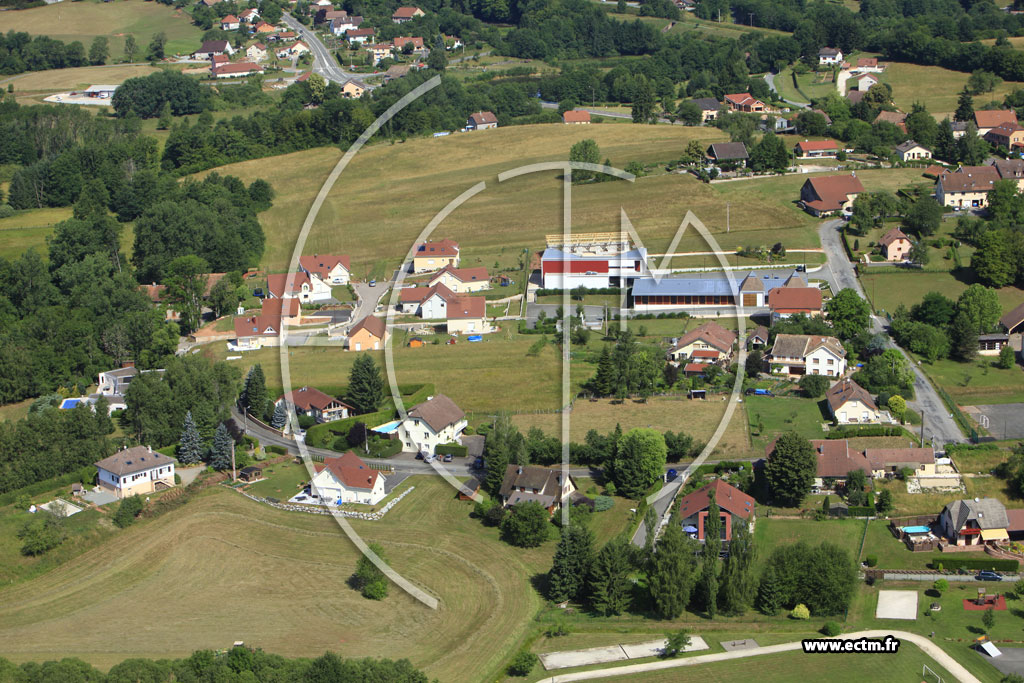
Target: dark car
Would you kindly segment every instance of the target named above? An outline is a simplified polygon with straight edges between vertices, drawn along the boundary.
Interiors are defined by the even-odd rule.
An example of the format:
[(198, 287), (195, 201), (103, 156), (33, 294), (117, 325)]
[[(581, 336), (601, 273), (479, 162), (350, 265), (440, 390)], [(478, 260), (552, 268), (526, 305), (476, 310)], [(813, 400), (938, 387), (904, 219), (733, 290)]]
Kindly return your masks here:
[(474, 459), (473, 467), (477, 469), (483, 468), (483, 466), (484, 462), (482, 457), (479, 456)]
[(424, 456), (422, 452), (418, 452), (415, 457), (415, 459), (419, 460), (423, 460), (424, 458)]
[(999, 574), (995, 572), (991, 571), (980, 571), (976, 576), (976, 580), (983, 581), (1002, 581), (1003, 577)]
[(256, 288), (253, 292), (253, 296), (261, 299), (265, 296), (263, 291), (262, 288)]

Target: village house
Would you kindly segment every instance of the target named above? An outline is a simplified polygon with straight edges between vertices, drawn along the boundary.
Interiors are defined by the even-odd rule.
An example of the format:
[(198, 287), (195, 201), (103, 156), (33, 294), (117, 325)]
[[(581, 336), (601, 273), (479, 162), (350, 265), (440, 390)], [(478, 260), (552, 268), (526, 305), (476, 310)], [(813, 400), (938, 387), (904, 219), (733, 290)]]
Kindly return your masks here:
[(896, 151), (901, 161), (905, 162), (908, 161), (926, 160), (932, 158), (932, 152), (927, 148), (919, 144), (912, 140), (908, 140), (896, 146)]
[(822, 315), (822, 294), (820, 288), (805, 286), (783, 286), (771, 290), (767, 296), (769, 310), (772, 324), (780, 320), (797, 314), (812, 317)]
[(749, 157), (744, 143), (740, 142), (731, 142), (727, 143), (715, 143), (711, 144), (707, 151), (707, 156), (716, 163), (733, 163), (739, 166), (745, 166)]
[(309, 48), (303, 42), (299, 41), (291, 45), (278, 49), (276, 53), (278, 58), (283, 59), (296, 57), (309, 52)]
[(864, 454), (871, 470), (871, 477), (875, 479), (892, 479), (902, 475), (903, 471), (908, 469), (914, 471), (912, 476), (923, 477), (935, 476), (937, 472), (934, 449), (929, 447), (909, 447), (905, 448), (891, 448), (865, 449)]
[(575, 125), (591, 123), (591, 114), (587, 111), (574, 109), (565, 111), (562, 116), (563, 123)]
[(1007, 512), (1002, 502), (994, 498), (958, 499), (947, 504), (941, 513), (939, 523), (942, 535), (956, 546), (967, 546), (982, 545), (990, 541), (1009, 540)]
[(346, 40), (351, 43), (359, 44), (363, 44), (375, 37), (375, 28), (359, 28), (357, 29), (349, 29), (345, 31)]
[(571, 475), (565, 475), (559, 470), (533, 466), (512, 465), (508, 465), (498, 493), (503, 507), (508, 508), (523, 502), (537, 502), (551, 514), (565, 504), (570, 504), (578, 488), (575, 481)]
[(101, 396), (107, 401), (108, 409), (108, 414), (116, 410), (123, 410), (127, 407), (125, 399), (128, 388), (133, 380), (140, 374), (152, 372), (163, 373), (163, 369), (140, 370), (135, 367), (134, 361), (124, 361), (122, 367), (98, 373), (97, 392), (89, 395), (85, 400), (95, 411), (95, 405)]
[(670, 360), (679, 363), (684, 361), (702, 363), (715, 363), (727, 361), (731, 356), (737, 337), (736, 333), (725, 329), (713, 321), (708, 321), (683, 335), (668, 351), (667, 356)]
[(446, 266), (429, 280), (430, 287), (441, 283), (456, 294), (465, 294), (490, 289), (490, 279), (486, 267), (465, 268), (461, 269)]
[(716, 120), (722, 105), (716, 98), (696, 98), (691, 101), (701, 110), (701, 123), (707, 123)]
[(905, 121), (907, 117), (906, 113), (895, 111), (880, 111), (872, 122), (873, 125), (881, 122), (890, 123), (898, 127), (903, 133), (907, 133)]
[(447, 315), (447, 309), (448, 303), (452, 302), (459, 296), (441, 282), (425, 287), (406, 287), (400, 290), (397, 306), (401, 313), (417, 315), (425, 319), (445, 319)]
[(205, 41), (199, 49), (192, 54), (193, 59), (210, 60), (216, 55), (227, 55), (229, 56), (234, 54), (234, 49), (228, 40), (213, 40), (211, 41)]
[(346, 503), (356, 503), (376, 506), (385, 496), (385, 476), (379, 471), (371, 468), (351, 450), (342, 455), (325, 457), (323, 463), (314, 464), (316, 474), (310, 482), (311, 491), (318, 496), (321, 502), (326, 505), (340, 505)]
[(938, 177), (935, 194), (936, 200), (944, 206), (958, 208), (982, 208), (987, 206), (988, 193), (992, 190), (993, 184), (1000, 179), (997, 168), (993, 166), (961, 166), (955, 171), (942, 174)]
[(882, 415), (870, 393), (858, 384), (850, 379), (846, 379), (835, 383), (826, 393), (826, 400), (830, 413), (837, 423), (841, 425), (850, 424), (877, 424), (882, 422)]
[(978, 135), (984, 138), (987, 133), (992, 129), (1005, 124), (1014, 124), (1018, 123), (1016, 113), (1012, 110), (1009, 109), (1005, 110), (976, 110), (974, 113), (974, 122), (976, 126)]
[(855, 69), (860, 72), (880, 72), (884, 70), (884, 66), (879, 64), (878, 59), (873, 57), (871, 58), (858, 58)]
[(838, 154), (840, 148), (837, 142), (833, 140), (804, 140), (795, 144), (794, 151), (797, 157), (805, 159), (812, 158), (835, 158)]
[(409, 74), (411, 66), (407, 64), (393, 64), (385, 71), (383, 79), (384, 84), (396, 79), (401, 78)]
[(886, 260), (892, 262), (900, 262), (906, 259), (913, 245), (909, 237), (901, 231), (898, 227), (894, 227), (885, 233), (879, 240), (879, 245)]
[(301, 271), (291, 274), (287, 273), (267, 275), (267, 290), (270, 296), (276, 298), (295, 298), (304, 303), (326, 302), (332, 299), (331, 286), (315, 276), (311, 276), (309, 272)]
[(335, 36), (340, 37), (347, 34), (350, 31), (360, 29), (364, 17), (357, 15), (350, 16), (346, 14), (345, 16), (337, 17), (330, 19), (329, 26), (330, 32)]
[(462, 435), (467, 425), (465, 414), (451, 399), (441, 393), (410, 409), (398, 429), (398, 434), (403, 443), (404, 450), (427, 455), (434, 455), (437, 446), (450, 443), (460, 443)]
[(763, 325), (758, 325), (751, 334), (747, 335), (747, 346), (748, 350), (763, 349), (768, 343), (770, 336), (768, 328)]
[(259, 10), (255, 8), (251, 8), (243, 11), (239, 14), (239, 19), (244, 22), (249, 23), (253, 23), (259, 20), (260, 16)]
[(1024, 147), (1024, 128), (1016, 122), (1006, 122), (990, 129), (984, 136), (985, 140), (996, 147), (1000, 147), (1010, 151), (1020, 151), (1020, 148)]
[(450, 50), (457, 49), (464, 46), (464, 42), (457, 36), (442, 34), (442, 39), (446, 50)]
[(262, 62), (267, 58), (268, 54), (267, 48), (262, 42), (256, 42), (248, 47), (246, 50), (246, 55), (248, 59), (254, 62)]
[(486, 322), (486, 299), (482, 296), (460, 296), (450, 302), (447, 308), (446, 329), (449, 334), (479, 334), (489, 332), (490, 329)]
[(1021, 304), (1001, 317), (999, 322), (1000, 330), (994, 333), (981, 334), (978, 338), (979, 346), (978, 355), (989, 356), (998, 355), (1004, 346), (1009, 346), (1019, 355), (1022, 349), (1022, 335), (1024, 335), (1024, 304)]
[(498, 127), (498, 121), (495, 115), (489, 111), (482, 111), (471, 114), (465, 126), (467, 130), (480, 130)]
[(299, 257), (299, 266), (300, 270), (330, 285), (347, 285), (350, 280), (350, 260), (348, 255), (320, 254), (313, 254), (312, 256), (306, 255)]
[(760, 113), (766, 111), (767, 107), (762, 101), (758, 100), (748, 93), (735, 93), (724, 95), (725, 102), (729, 110), (750, 113)]
[(368, 89), (367, 85), (358, 79), (351, 78), (342, 85), (341, 91), (343, 96), (354, 99), (360, 98)]
[(854, 79), (854, 84), (857, 90), (866, 92), (874, 85), (878, 84), (879, 82), (878, 78), (868, 72), (859, 76)]
[(404, 49), (405, 45), (412, 45), (412, 53), (418, 55), (423, 55), (426, 51), (422, 37), (417, 37), (401, 36), (393, 38), (392, 44), (395, 51), (404, 53)]
[(264, 21), (259, 21), (256, 25), (253, 30), (257, 34), (271, 34), (275, 33), (279, 30), (272, 25)]
[(423, 11), (417, 7), (398, 7), (392, 15), (392, 22), (398, 24), (403, 24), (415, 18), (426, 15)]
[(121, 499), (135, 495), (145, 495), (175, 487), (174, 459), (153, 451), (150, 446), (134, 446), (123, 450), (95, 463), (98, 471), (97, 480), (99, 487)]
[(1024, 190), (1024, 159), (1019, 158), (1015, 159), (998, 159), (993, 163), (1001, 179), (1015, 180), (1019, 191)]
[(433, 272), (447, 266), (458, 268), (459, 264), (459, 244), (449, 239), (427, 242), (417, 245), (413, 258), (413, 273)]
[(371, 55), (373, 64), (376, 65), (382, 60), (391, 56), (392, 47), (390, 43), (377, 43), (373, 44), (365, 44), (366, 52)]
[(379, 317), (368, 315), (357, 323), (349, 330), (347, 344), (349, 351), (378, 350), (383, 350), (387, 337), (387, 328), (385, 320)]
[(778, 334), (772, 348), (768, 355), (768, 361), (773, 371), (792, 376), (801, 376), (807, 374), (822, 375), (832, 377), (839, 377), (846, 373), (846, 351), (838, 339), (830, 336), (808, 335)]
[(240, 26), (240, 18), (230, 14), (221, 19), (220, 27), (222, 31), (231, 31), (238, 30)]
[(299, 389), (291, 391), (279, 397), (275, 402), (275, 407), (284, 403), (298, 415), (307, 415), (313, 418), (319, 423), (329, 422), (349, 417), (353, 409), (350, 405), (313, 387), (304, 386)]
[[(813, 485), (816, 491), (834, 490), (836, 484), (845, 482), (849, 473), (855, 471), (861, 471), (869, 478), (893, 478), (908, 468), (914, 471), (913, 476), (927, 477), (936, 475), (936, 466), (933, 448), (906, 448), (869, 449), (862, 451), (850, 447), (848, 439), (822, 439), (810, 441), (816, 455), (817, 466)], [(775, 441), (773, 440), (765, 449), (765, 456), (770, 459), (774, 453)]]
[(818, 52), (819, 65), (824, 66), (832, 66), (841, 64), (843, 60), (843, 54), (841, 50), (837, 48), (823, 47)]
[(720, 540), (727, 542), (732, 540), (733, 531), (737, 524), (747, 524), (751, 532), (755, 517), (755, 502), (752, 497), (719, 478), (684, 496), (679, 503), (679, 522), (690, 535), (700, 542), (706, 541), (706, 526), (712, 497), (719, 508), (720, 522)]
[(235, 338), (233, 342), (229, 344), (229, 350), (240, 351), (254, 350), (265, 347), (280, 346), (281, 318), (277, 316), (260, 314), (261, 315), (247, 315), (234, 318), (233, 322)]
[(853, 201), (865, 190), (856, 175), (851, 173), (850, 175), (841, 175), (814, 177), (806, 180), (801, 189), (800, 204), (803, 208), (813, 215), (819, 217), (825, 216), (839, 212), (852, 210)]
[(243, 62), (220, 64), (222, 65), (214, 65), (211, 69), (212, 75), (216, 78), (227, 78), (244, 77), (256, 74), (263, 74), (264, 70), (262, 66), (258, 64), (243, 61)]

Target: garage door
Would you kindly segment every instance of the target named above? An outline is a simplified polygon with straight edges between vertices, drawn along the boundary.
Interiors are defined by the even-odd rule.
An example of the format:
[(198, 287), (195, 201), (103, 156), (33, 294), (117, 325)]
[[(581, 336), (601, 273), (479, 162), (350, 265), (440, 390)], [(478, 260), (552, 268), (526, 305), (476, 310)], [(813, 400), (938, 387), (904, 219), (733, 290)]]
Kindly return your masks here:
[(757, 297), (756, 293), (744, 293), (742, 299), (742, 305), (746, 307), (755, 307), (757, 304)]

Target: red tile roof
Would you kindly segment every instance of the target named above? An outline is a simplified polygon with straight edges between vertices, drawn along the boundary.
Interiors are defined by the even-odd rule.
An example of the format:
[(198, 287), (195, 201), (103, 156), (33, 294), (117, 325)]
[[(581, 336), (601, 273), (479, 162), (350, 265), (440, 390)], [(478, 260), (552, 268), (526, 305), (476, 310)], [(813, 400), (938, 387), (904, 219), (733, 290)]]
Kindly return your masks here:
[(847, 379), (838, 382), (829, 389), (826, 393), (826, 398), (833, 411), (837, 410), (844, 404), (849, 401), (859, 401), (873, 411), (877, 411), (877, 406), (870, 393), (854, 381)]
[(264, 298), (262, 302), (261, 314), (265, 316), (274, 316), (279, 318), (283, 316), (292, 317), (300, 315), (301, 311), (301, 306), (299, 300), (295, 298)]
[(280, 330), (280, 317), (269, 315), (259, 315), (255, 316), (247, 316), (237, 317), (233, 320), (235, 336), (238, 339), (256, 336), (275, 336), (279, 334)]
[(257, 64), (246, 62), (239, 62), (237, 63), (230, 63), (219, 65), (215, 63), (212, 69), (214, 75), (224, 74), (263, 73), (263, 67)]
[(756, 104), (763, 104), (749, 93), (736, 93), (734, 94), (726, 94), (724, 97), (725, 100), (737, 106), (752, 106)]
[(894, 227), (884, 234), (879, 240), (879, 244), (886, 246), (901, 239), (909, 242), (911, 239), (898, 228)]
[(748, 520), (755, 510), (755, 502), (752, 497), (721, 479), (716, 479), (710, 483), (690, 493), (680, 500), (680, 518), (685, 519), (707, 509), (710, 504), (709, 491), (714, 491), (715, 501), (719, 508), (744, 519)]
[(1017, 123), (1017, 118), (1014, 110), (982, 110), (974, 112), (976, 126), (979, 128), (993, 128), (1005, 123)]
[(426, 242), (418, 246), (415, 257), (424, 257), (432, 255), (449, 257), (459, 255), (459, 244), (449, 239), (445, 239), (437, 242)]
[(820, 312), (822, 308), (822, 294), (820, 289), (816, 287), (779, 287), (770, 291), (768, 295), (768, 303), (771, 310), (777, 312), (808, 311)]
[(941, 175), (939, 179), (944, 192), (986, 192), (991, 190), (994, 183), (1000, 179), (997, 169), (992, 166), (962, 166), (955, 171)]
[(347, 488), (372, 489), (376, 484), (378, 477), (382, 477), (381, 473), (368, 467), (366, 463), (353, 452), (349, 451), (341, 456), (325, 458), (323, 464), (316, 464), (315, 468), (318, 474), (326, 469), (341, 483)]
[(832, 150), (838, 150), (838, 144), (833, 140), (804, 140), (796, 144), (796, 149), (800, 152)]
[(713, 321), (709, 321), (683, 335), (675, 345), (672, 350), (683, 348), (698, 340), (703, 341), (723, 353), (729, 353), (737, 337), (736, 333), (725, 329)]
[(857, 68), (873, 67), (877, 67), (878, 63), (877, 58), (859, 58), (857, 61)]
[(350, 258), (346, 255), (320, 254), (310, 255), (299, 256), (299, 264), (303, 270), (317, 275), (322, 279), (327, 279), (329, 271), (339, 264), (343, 266), (346, 271), (350, 271)]
[(372, 315), (368, 315), (353, 326), (350, 330), (348, 336), (350, 337), (361, 330), (365, 330), (378, 339), (383, 339), (386, 332), (386, 322), (381, 318)]
[(479, 125), (497, 123), (497, 118), (491, 111), (482, 111), (471, 114), (469, 118), (475, 125)]
[(399, 37), (395, 37), (392, 41), (395, 49), (401, 50), (406, 43), (412, 43), (414, 49), (423, 49), (424, 45), (422, 37), (414, 37), (403, 36)]
[(806, 181), (810, 185), (818, 199), (805, 202), (813, 208), (825, 211), (836, 211), (847, 201), (849, 194), (858, 194), (864, 191), (863, 186), (858, 178), (853, 175), (837, 175), (811, 178)]
[(472, 297), (460, 297), (449, 303), (447, 313), (447, 319), (471, 319), (484, 318), (486, 315), (486, 299), (482, 296), (476, 296)]
[(422, 11), (415, 7), (400, 7), (395, 10), (392, 16), (395, 18), (406, 18), (410, 19), (415, 17), (416, 13)]
[[(291, 274), (286, 273), (281, 274), (267, 274), (267, 287), (273, 296), (279, 298), (284, 298), (285, 294), (285, 287)], [(304, 272), (298, 272), (294, 274), (291, 289), (289, 289), (288, 294), (294, 294), (300, 292), (303, 284), (310, 284), (310, 279), (308, 274)]]
[(460, 269), (454, 268), (450, 265), (445, 265), (429, 282), (435, 282), (446, 273), (451, 274), (454, 278), (463, 283), (470, 282), (484, 282), (489, 281), (489, 275), (486, 267), (463, 268)]
[(591, 116), (588, 111), (578, 110), (567, 110), (562, 117), (564, 123), (583, 123), (591, 121)]
[(279, 397), (277, 401), (286, 400), (301, 410), (306, 411), (312, 408), (323, 410), (329, 407), (333, 402), (347, 407), (351, 407), (343, 401), (327, 394), (314, 387), (303, 386), (302, 388), (288, 392)]

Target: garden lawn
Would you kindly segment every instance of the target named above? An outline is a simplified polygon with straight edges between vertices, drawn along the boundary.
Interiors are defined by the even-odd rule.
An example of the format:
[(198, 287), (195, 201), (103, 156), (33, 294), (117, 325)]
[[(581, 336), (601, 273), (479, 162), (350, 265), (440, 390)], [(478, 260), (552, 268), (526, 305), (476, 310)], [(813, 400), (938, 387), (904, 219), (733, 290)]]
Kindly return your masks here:
[(996, 357), (978, 356), (975, 361), (967, 363), (946, 359), (920, 365), (934, 382), (942, 386), (959, 405), (981, 405), (1024, 402), (1024, 373), (1018, 364), (1008, 370), (995, 367)]
[[(34, 35), (42, 34), (66, 42), (81, 41), (88, 51), (93, 37), (106, 36), (109, 40), (111, 61), (122, 58), (126, 34), (133, 34), (139, 47), (138, 61), (144, 59), (146, 49), (153, 35), (162, 32), (167, 35), (166, 54), (190, 53), (200, 47), (202, 31), (192, 23), (188, 12), (167, 5), (139, 0), (122, 0), (116, 3), (82, 2), (50, 5), (4, 13), (3, 30), (24, 31)], [(108, 81), (95, 81), (102, 84)]]
[(823, 541), (828, 541), (848, 550), (852, 561), (856, 557), (864, 531), (864, 521), (853, 519), (831, 519), (820, 521), (809, 519), (783, 519), (759, 516), (755, 524), (755, 540), (763, 557), (767, 557), (775, 547), (804, 541), (813, 546), (817, 545)]
[[(920, 302), (927, 293), (937, 291), (954, 300), (973, 282), (972, 273), (968, 270), (962, 280), (951, 272), (935, 272), (897, 271), (886, 268), (885, 272), (868, 272), (861, 275), (861, 282), (867, 296), (873, 303), (876, 310), (885, 310), (891, 312), (901, 303), (908, 307)], [(1011, 310), (1024, 301), (1024, 290), (1014, 287), (1005, 287), (997, 290), (1004, 312)]]
[[(786, 431), (795, 431), (809, 439), (824, 438), (822, 424), (825, 420), (818, 400), (792, 397), (744, 396), (744, 403), (753, 446), (761, 453), (776, 438)], [(759, 424), (763, 424), (764, 430), (759, 429)]]
[(0, 406), (0, 420), (5, 421), (16, 421), (22, 419), (27, 416), (30, 407), (35, 399), (26, 399), (16, 403), (12, 403)]
[(264, 470), (265, 479), (245, 487), (245, 491), (257, 497), (271, 497), (282, 501), (286, 501), (301, 490), (310, 478), (305, 465), (292, 462), (286, 462), (267, 466)]

